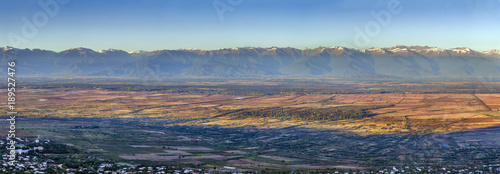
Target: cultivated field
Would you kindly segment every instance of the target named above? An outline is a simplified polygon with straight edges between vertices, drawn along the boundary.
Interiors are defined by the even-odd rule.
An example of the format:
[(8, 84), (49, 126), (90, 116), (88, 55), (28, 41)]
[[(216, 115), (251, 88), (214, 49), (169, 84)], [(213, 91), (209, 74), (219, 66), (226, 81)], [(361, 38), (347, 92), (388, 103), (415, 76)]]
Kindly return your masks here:
[[(469, 83), (454, 82), (414, 83), (375, 82), (341, 82), (298, 83), (289, 86), (284, 82), (247, 82), (243, 85), (239, 82), (187, 82), (180, 85), (154, 87), (128, 84), (65, 84), (29, 85), (16, 89), (17, 136), (48, 139), (55, 143), (79, 149), (81, 154), (71, 156), (83, 162), (89, 156), (96, 156), (115, 161), (137, 164), (148, 164), (185, 165), (206, 168), (233, 166), (239, 171), (258, 171), (262, 169), (303, 169), (314, 170), (334, 168), (341, 169), (367, 169), (376, 166), (409, 165), (463, 165), (496, 162), (498, 158), (500, 115), (500, 95), (488, 88), (489, 92), (480, 90)], [(47, 157), (61, 160), (67, 158), (48, 153)], [(0, 136), (6, 136), (7, 130), (0, 132)], [(3, 113), (7, 110), (7, 105), (3, 103)], [(77, 165), (79, 161), (75, 159), (72, 164)], [(4, 91), (1, 95), (7, 96)]]
[[(176, 93), (157, 91), (120, 91), (93, 89), (20, 89), (17, 93), (17, 109), (22, 115), (32, 118), (46, 117), (75, 118), (79, 117), (88, 118), (157, 118), (171, 121), (171, 125), (219, 125), (227, 127), (245, 127), (274, 128), (296, 126), (307, 128), (340, 129), (362, 134), (399, 133), (440, 133), (461, 131), (500, 125), (500, 119), (498, 110), (500, 106), (500, 94), (403, 94), (399, 93), (377, 94), (308, 94), (286, 95), (234, 95), (191, 93)], [(329, 120), (315, 120), (309, 121), (290, 119), (285, 119), (278, 117), (234, 117), (239, 111), (264, 110), (284, 110), (290, 112), (306, 109), (314, 109), (344, 107), (367, 107), (369, 106), (379, 106), (383, 108), (366, 111), (374, 115), (369, 117), (361, 119)]]

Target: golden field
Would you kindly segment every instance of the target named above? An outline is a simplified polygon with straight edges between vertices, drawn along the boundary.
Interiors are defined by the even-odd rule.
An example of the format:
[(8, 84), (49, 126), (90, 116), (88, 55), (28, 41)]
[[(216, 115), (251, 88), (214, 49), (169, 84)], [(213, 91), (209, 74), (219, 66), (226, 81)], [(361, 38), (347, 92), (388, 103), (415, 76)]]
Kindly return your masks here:
[[(444, 133), (496, 126), (500, 125), (500, 94), (405, 94), (401, 93), (371, 94), (288, 95), (266, 95), (244, 96), (235, 95), (183, 93), (173, 93), (154, 91), (116, 91), (95, 89), (91, 90), (67, 89), (19, 89), (16, 93), (16, 109), (21, 116), (34, 117), (108, 117), (112, 118), (151, 117), (160, 119), (175, 120), (172, 124), (209, 125), (218, 125), (230, 127), (249, 126), (268, 128), (295, 126), (309, 128), (332, 129), (339, 129), (360, 134), (413, 133)], [(390, 107), (372, 110), (375, 116), (358, 120), (314, 121), (281, 120), (277, 118), (246, 118), (238, 119), (231, 117), (228, 113), (244, 109), (295, 108), (321, 108), (347, 106), (378, 106), (380, 105), (395, 105)], [(4, 102), (3, 110), (8, 111), (7, 106)]]

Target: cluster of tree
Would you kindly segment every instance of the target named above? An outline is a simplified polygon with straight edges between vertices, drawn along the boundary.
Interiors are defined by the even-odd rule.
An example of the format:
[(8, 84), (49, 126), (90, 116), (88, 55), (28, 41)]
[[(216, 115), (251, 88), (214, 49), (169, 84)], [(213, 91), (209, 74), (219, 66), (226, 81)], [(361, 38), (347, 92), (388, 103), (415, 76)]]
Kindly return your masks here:
[(351, 119), (360, 119), (376, 115), (368, 110), (394, 106), (392, 105), (384, 105), (382, 106), (344, 106), (340, 107), (318, 108), (301, 108), (297, 109), (283, 108), (274, 108), (261, 110), (255, 109), (250, 109), (235, 113), (231, 114), (233, 117), (238, 118), (254, 117), (255, 118), (276, 118), (289, 120), (312, 121), (328, 120), (329, 121)]

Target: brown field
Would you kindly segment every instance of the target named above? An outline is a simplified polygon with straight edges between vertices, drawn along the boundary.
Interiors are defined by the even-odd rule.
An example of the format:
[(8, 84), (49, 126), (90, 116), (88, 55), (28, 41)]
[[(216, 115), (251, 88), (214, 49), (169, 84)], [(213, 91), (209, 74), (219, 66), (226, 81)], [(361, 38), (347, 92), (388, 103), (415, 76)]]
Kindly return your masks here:
[(246, 168), (264, 167), (269, 168), (278, 168), (283, 166), (281, 165), (275, 164), (259, 161), (252, 160), (250, 159), (239, 159), (235, 160), (228, 160), (227, 162), (231, 164), (231, 165), (235, 167)]
[(476, 96), (480, 99), (494, 111), (500, 111), (500, 94), (476, 94)]
[(290, 165), (290, 167), (304, 168), (313, 169), (324, 169), (331, 168), (348, 169), (363, 169), (363, 167), (361, 167), (354, 165), (318, 165), (304, 164), (301, 164), (297, 165)]
[(153, 146), (145, 145), (129, 145), (135, 148), (144, 148), (151, 147)]
[(163, 154), (155, 153), (151, 153), (147, 154), (143, 154), (125, 155), (120, 155), (118, 156), (124, 159), (131, 160), (143, 160), (160, 161), (167, 161), (174, 160), (180, 158), (177, 156), (167, 156)]
[[(122, 154), (118, 155), (119, 157), (130, 160), (140, 160), (163, 161), (168, 161), (182, 159), (209, 159), (222, 160), (230, 157), (229, 156), (225, 156), (213, 154), (198, 155), (194, 155), (189, 152), (205, 153), (208, 151), (214, 151), (213, 149), (205, 147), (197, 146), (165, 146), (166, 150), (163, 150), (164, 153), (149, 153), (127, 154)], [(151, 147), (159, 149), (163, 147), (159, 146), (138, 145), (130, 145), (131, 147), (138, 148), (149, 148)]]
[(259, 155), (259, 157), (266, 158), (279, 161), (283, 161), (287, 162), (298, 161), (298, 159), (289, 158), (285, 157), (275, 156), (263, 155)]
[[(17, 90), (17, 97), (16, 106), (21, 115), (32, 117), (107, 117), (116, 118), (139, 117), (155, 117), (161, 119), (180, 121), (171, 124), (221, 125), (229, 127), (250, 126), (270, 128), (296, 126), (310, 128), (335, 129), (342, 129), (361, 134), (402, 133), (416, 132), (421, 133), (439, 133), (452, 132), (496, 126), (500, 125), (500, 94), (476, 94), (477, 98), (471, 94), (405, 94), (399, 93), (377, 94), (284, 95), (265, 95), (257, 96), (194, 94), (152, 92), (146, 91), (128, 91), (88, 90), (66, 89), (62, 90), (38, 89), (24, 89)], [(226, 114), (243, 109), (261, 109), (277, 107), (288, 108), (319, 108), (347, 106), (388, 105), (393, 104), (394, 106), (370, 111), (378, 115), (373, 117), (357, 120), (323, 121), (311, 121), (283, 120), (272, 118), (251, 118), (235, 119)], [(7, 106), (4, 102), (3, 109), (7, 112)]]
[(192, 153), (184, 152), (186, 151), (176, 150), (165, 150), (163, 151), (169, 154), (178, 155), (192, 155)]
[(166, 147), (177, 150), (190, 151), (213, 151), (213, 149), (205, 147), (197, 146), (166, 146)]
[(203, 156), (188, 156), (184, 158), (187, 159), (207, 159), (222, 160), (227, 158), (231, 158), (231, 156), (214, 155), (213, 155), (207, 155)]

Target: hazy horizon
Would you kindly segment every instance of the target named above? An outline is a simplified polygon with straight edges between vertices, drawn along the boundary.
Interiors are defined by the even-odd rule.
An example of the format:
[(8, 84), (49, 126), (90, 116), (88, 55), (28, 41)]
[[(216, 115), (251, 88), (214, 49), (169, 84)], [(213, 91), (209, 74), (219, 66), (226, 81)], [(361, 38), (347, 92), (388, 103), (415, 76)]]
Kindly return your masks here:
[[(213, 49), (243, 47), (292, 47), (300, 49), (324, 46), (340, 46), (357, 49), (390, 47), (398, 45), (426, 45), (444, 48), (467, 47), (479, 51), (486, 51), (500, 48), (500, 35), (495, 33), (500, 27), (498, 23), (500, 16), (500, 2), (494, 0), (477, 2), (464, 0), (440, 2), (430, 1), (332, 1), (253, 1), (243, 0), (226, 2), (221, 0), (207, 1), (103, 1), (71, 1), (67, 0), (51, 1), (32, 1), (3, 1), (0, 14), (0, 23), (7, 24), (0, 29), (0, 44), (22, 48), (36, 48), (59, 51), (70, 48), (83, 47), (95, 50), (118, 49), (130, 51), (145, 50), (149, 51), (166, 49), (170, 50), (191, 48), (208, 50)], [(35, 26), (36, 32), (32, 31), (27, 26)]]
[[(341, 46), (320, 46), (314, 47), (308, 48), (310, 47), (299, 48), (288, 46), (281, 47), (275, 46), (263, 47), (251, 46), (231, 47), (217, 48), (211, 49), (189, 48), (167, 49), (168, 48), (163, 49), (151, 50), (127, 50), (112, 48), (102, 49), (98, 50), (90, 48), (84, 47), (76, 47), (68, 48), (61, 50), (54, 50), (42, 48), (21, 48), (9, 46), (10, 45), (6, 45), (4, 46), (0, 46), (0, 48), (5, 48), (10, 47), (20, 49), (28, 49), (32, 50), (36, 49), (52, 51), (57, 52), (61, 52), (66, 50), (75, 49), (79, 48), (90, 49), (97, 52), (100, 51), (105, 51), (111, 49), (115, 50), (119, 50), (127, 52), (144, 51), (149, 52), (165, 50), (196, 50), (207, 51), (225, 49), (246, 48), (271, 48), (275, 47), (280, 48), (293, 48), (301, 50), (308, 49), (324, 48), (339, 47), (347, 48), (351, 49), (364, 50), (374, 48), (392, 48), (400, 46), (415, 47), (424, 47), (439, 48), (447, 50), (448, 49), (465, 48), (460, 46), (457, 47), (443, 48), (435, 46), (423, 45), (397, 45), (385, 47), (373, 47), (361, 49), (351, 47)], [(499, 50), (500, 48), (494, 48), (490, 50), (479, 50), (472, 48), (468, 47), (464, 47), (479, 52), (487, 52), (493, 50)]]

